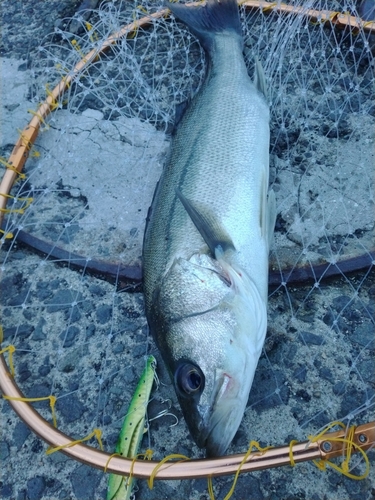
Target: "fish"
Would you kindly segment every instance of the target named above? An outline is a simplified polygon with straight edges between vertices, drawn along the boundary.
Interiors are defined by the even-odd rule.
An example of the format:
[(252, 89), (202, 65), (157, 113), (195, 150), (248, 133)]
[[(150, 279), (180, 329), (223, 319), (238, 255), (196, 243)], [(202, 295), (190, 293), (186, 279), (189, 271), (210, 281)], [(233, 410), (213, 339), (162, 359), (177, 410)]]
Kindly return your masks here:
[(265, 78), (260, 61), (255, 61), (254, 80), (249, 77), (243, 56), (243, 42), (238, 7), (235, 0), (208, 0), (204, 6), (190, 7), (183, 4), (167, 4), (174, 16), (187, 25), (203, 46), (207, 59), (207, 73), (202, 86), (187, 104), (172, 133), (170, 151), (154, 194), (147, 218), (143, 246), (143, 261), (145, 309), (149, 327), (169, 372), (188, 428), (197, 445), (210, 457), (223, 455), (233, 439), (242, 420), (267, 330), (268, 257), (276, 216), (274, 192), (269, 190), (269, 106), (267, 102)]

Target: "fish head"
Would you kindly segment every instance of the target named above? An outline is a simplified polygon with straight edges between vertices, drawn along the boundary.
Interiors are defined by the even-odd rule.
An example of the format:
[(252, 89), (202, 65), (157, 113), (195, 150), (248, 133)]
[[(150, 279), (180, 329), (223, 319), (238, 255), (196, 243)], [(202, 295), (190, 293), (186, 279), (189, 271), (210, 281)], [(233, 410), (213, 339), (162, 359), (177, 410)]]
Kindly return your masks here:
[[(178, 399), (190, 432), (198, 446), (206, 449), (207, 456), (218, 456), (223, 455), (231, 442), (241, 422), (246, 406), (256, 364), (251, 368), (251, 359), (242, 351), (232, 347), (228, 341), (216, 342), (216, 345), (209, 341), (222, 332), (228, 339), (233, 331), (224, 329), (223, 325), (213, 322), (211, 332), (206, 330), (206, 339), (202, 344), (203, 350), (197, 354), (195, 349), (186, 349), (185, 354), (178, 352), (180, 357), (174, 365), (173, 380)], [(195, 325), (198, 332), (207, 325)], [(184, 326), (191, 328), (192, 324), (189, 320)], [(201, 321), (209, 319), (202, 317)], [(179, 331), (185, 331), (184, 327)]]
[(259, 312), (263, 311), (264, 316), (261, 321), (266, 322), (265, 306), (259, 305), (252, 295), (256, 290), (245, 289), (242, 276), (232, 269), (225, 269), (225, 265), (206, 255), (194, 255), (190, 260), (178, 259), (165, 277), (159, 290), (158, 304), (159, 318), (156, 337), (169, 370), (181, 408), (190, 431), (198, 446), (206, 449), (207, 456), (218, 456), (224, 454), (239, 426), (243, 416), (264, 339), (265, 326), (260, 325)]

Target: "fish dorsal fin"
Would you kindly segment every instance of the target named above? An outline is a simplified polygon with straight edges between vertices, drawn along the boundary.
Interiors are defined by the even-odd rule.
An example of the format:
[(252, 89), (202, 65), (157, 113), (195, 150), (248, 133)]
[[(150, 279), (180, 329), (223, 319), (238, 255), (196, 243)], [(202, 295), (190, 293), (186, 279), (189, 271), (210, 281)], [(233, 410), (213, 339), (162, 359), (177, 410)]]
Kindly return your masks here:
[(265, 75), (261, 62), (256, 58), (255, 57), (255, 62), (254, 75), (253, 82), (258, 91), (264, 96), (267, 101), (268, 99), (268, 95), (266, 81)]
[(195, 226), (210, 249), (213, 256), (215, 256), (217, 249), (220, 248), (224, 253), (228, 250), (235, 250), (232, 240), (213, 215), (207, 210), (200, 208), (193, 202), (185, 197), (180, 190), (176, 189), (176, 194)]

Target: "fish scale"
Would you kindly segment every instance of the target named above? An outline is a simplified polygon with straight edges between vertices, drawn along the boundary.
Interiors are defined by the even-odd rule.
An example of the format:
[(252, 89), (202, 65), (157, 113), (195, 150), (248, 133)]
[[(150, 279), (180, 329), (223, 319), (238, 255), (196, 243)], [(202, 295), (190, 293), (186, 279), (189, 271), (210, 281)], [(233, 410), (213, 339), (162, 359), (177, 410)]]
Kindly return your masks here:
[[(252, 194), (261, 190), (263, 184), (268, 188), (269, 110), (264, 98), (256, 93), (254, 101), (246, 99), (247, 94), (256, 91), (247, 74), (239, 39), (224, 39), (220, 58), (212, 63), (221, 65), (223, 73), (210, 78), (185, 114), (178, 130), (174, 136), (171, 156), (160, 181), (160, 192), (156, 192), (152, 212), (157, 213), (148, 229), (151, 238), (159, 240), (159, 245), (145, 258), (152, 260), (153, 270), (151, 280), (157, 282), (176, 255), (190, 256), (200, 247), (205, 246), (202, 238), (176, 197), (174, 188), (178, 187), (186, 196), (207, 206), (222, 222), (222, 226), (229, 229), (243, 267), (249, 270), (262, 259), (262, 252), (254, 248), (254, 239), (260, 239), (260, 200)], [(229, 59), (225, 56), (226, 52), (242, 58), (235, 71)], [(263, 263), (268, 268), (268, 256)], [(264, 279), (258, 288), (264, 289)], [(150, 300), (146, 289), (146, 301)], [(263, 138), (258, 145), (259, 138)]]

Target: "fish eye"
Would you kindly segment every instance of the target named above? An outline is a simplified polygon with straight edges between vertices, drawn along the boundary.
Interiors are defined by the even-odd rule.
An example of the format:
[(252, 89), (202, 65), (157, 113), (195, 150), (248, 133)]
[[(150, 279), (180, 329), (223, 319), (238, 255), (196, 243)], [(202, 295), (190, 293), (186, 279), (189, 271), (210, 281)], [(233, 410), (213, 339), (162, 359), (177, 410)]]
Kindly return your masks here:
[(180, 361), (175, 372), (175, 384), (181, 395), (186, 396), (192, 396), (200, 394), (204, 390), (205, 379), (204, 375), (201, 369), (196, 365), (188, 361)]

